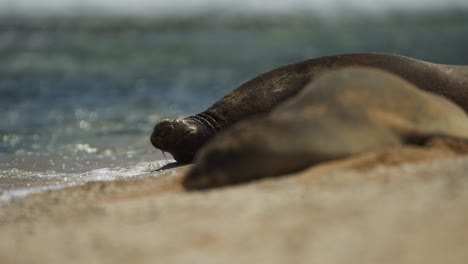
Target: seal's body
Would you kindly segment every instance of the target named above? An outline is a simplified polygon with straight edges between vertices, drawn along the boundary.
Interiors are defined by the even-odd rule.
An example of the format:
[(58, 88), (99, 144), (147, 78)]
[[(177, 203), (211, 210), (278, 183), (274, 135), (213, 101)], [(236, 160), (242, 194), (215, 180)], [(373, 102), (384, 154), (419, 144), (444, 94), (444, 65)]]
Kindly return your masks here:
[(279, 104), (294, 96), (303, 89), (306, 84), (325, 72), (345, 67), (369, 67), (388, 71), (408, 81), (421, 89), (445, 96), (466, 110), (468, 110), (468, 66), (444, 65), (431, 63), (398, 55), (374, 53), (357, 53), (316, 58), (281, 67), (261, 75), (245, 83), (222, 98), (202, 113), (180, 120), (165, 120), (155, 126), (151, 139), (152, 144), (157, 148), (171, 153), (178, 162), (190, 162), (199, 148), (203, 145), (218, 132), (240, 121), (255, 115), (268, 113)]
[(282, 103), (265, 116), (243, 121), (215, 137), (197, 155), (194, 166), (185, 179), (184, 184), (187, 189), (200, 189), (247, 181), (254, 179), (280, 175), (300, 170), (319, 162), (336, 159), (368, 151), (379, 150), (404, 144), (422, 144), (428, 139), (435, 136), (448, 136), (468, 138), (468, 118), (464, 111), (444, 97), (424, 91), (394, 74), (372, 68), (358, 68), (354, 67), (330, 71), (316, 78), (302, 89), (299, 94)]

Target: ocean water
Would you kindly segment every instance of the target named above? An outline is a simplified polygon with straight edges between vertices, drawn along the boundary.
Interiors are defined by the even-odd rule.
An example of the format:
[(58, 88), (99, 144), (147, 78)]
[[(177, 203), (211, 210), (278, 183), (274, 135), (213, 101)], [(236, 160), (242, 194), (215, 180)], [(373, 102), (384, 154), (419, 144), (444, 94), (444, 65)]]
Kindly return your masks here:
[(63, 17), (26, 14), (0, 17), (0, 202), (31, 193), (94, 181), (157, 176), (153, 170), (173, 161), (169, 155), (167, 161), (161, 153), (150, 145), (149, 136), (155, 123), (162, 118), (183, 117), (203, 110), (232, 89), (261, 73), (281, 65), (319, 56), (353, 52), (383, 52), (396, 53), (434, 62), (450, 64), (468, 64), (468, 11), (462, 8), (426, 9), (413, 8), (408, 11), (399, 11), (334, 14), (324, 14), (319, 11), (292, 11), (277, 13), (208, 12), (163, 16), (68, 16)]

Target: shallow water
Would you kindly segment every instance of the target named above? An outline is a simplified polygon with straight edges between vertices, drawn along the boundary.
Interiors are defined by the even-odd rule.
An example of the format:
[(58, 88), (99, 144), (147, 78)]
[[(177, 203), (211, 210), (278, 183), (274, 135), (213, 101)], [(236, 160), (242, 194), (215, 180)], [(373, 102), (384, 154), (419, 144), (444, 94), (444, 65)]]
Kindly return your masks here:
[(86, 183), (92, 181), (112, 181), (121, 179), (153, 177), (157, 177), (161, 173), (166, 172), (171, 169), (157, 170), (176, 161), (169, 159), (150, 162), (137, 162), (127, 166), (110, 168), (105, 167), (84, 172), (53, 172), (49, 171), (43, 172), (32, 172), (27, 170), (15, 169), (11, 169), (5, 172), (2, 184), (4, 188), (0, 192), (0, 203), (9, 201), (23, 197), (30, 194), (50, 190), (63, 188)]
[(148, 176), (151, 170), (165, 163), (162, 154), (151, 146), (148, 139), (154, 124), (163, 117), (173, 118), (188, 115), (203, 110), (233, 88), (257, 75), (280, 65), (319, 56), (352, 52), (384, 52), (397, 53), (439, 63), (456, 64), (468, 64), (468, 12), (458, 10), (432, 13), (417, 12), (387, 16), (309, 17), (302, 14), (284, 16), (280, 19), (268, 17), (239, 19), (233, 18), (208, 17), (179, 20), (134, 20), (130, 22), (116, 19), (92, 22), (79, 20), (43, 20), (39, 27), (36, 20), (3, 20), (0, 26), (0, 146), (0, 200), (40, 190), (80, 184), (89, 181)]

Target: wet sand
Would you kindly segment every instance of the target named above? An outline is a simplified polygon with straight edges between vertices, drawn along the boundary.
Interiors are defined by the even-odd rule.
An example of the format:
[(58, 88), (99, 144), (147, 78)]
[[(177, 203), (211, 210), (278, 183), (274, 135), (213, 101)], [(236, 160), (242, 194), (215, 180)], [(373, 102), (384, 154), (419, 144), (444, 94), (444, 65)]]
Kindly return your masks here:
[(88, 183), (84, 185), (32, 195), (0, 206), (0, 263), (247, 263), (468, 263), (468, 144), (451, 140), (435, 140), (425, 147), (407, 146), (321, 164), (285, 177), (272, 178), (241, 185), (201, 192), (185, 192), (179, 183), (190, 166), (175, 168), (157, 177), (135, 180)]

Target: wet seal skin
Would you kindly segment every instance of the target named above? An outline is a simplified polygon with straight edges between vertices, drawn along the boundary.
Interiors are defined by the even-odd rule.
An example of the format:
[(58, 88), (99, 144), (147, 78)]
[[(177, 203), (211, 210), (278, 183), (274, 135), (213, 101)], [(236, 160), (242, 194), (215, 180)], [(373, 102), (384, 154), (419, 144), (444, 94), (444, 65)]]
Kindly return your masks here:
[(243, 121), (219, 134), (198, 153), (193, 169), (186, 175), (183, 184), (188, 190), (209, 188), (250, 181), (256, 179), (282, 175), (304, 169), (319, 162), (337, 159), (364, 152), (381, 150), (391, 147), (406, 144), (422, 144), (430, 138), (440, 136), (468, 138), (468, 117), (462, 109), (444, 97), (418, 89), (416, 86), (394, 74), (373, 68), (363, 68), (355, 67), (329, 71), (323, 74), (306, 85), (299, 94), (282, 103), (267, 115)]
[(245, 83), (228, 94), (215, 103), (205, 111), (193, 116), (178, 120), (163, 120), (155, 126), (151, 139), (152, 144), (157, 148), (171, 153), (178, 162), (186, 163), (191, 161), (199, 149), (203, 146), (216, 134), (242, 120), (258, 115), (266, 114), (288, 99), (298, 94), (309, 81), (313, 81), (322, 73), (344, 67), (355, 66), (369, 67), (388, 71), (408, 81), (421, 89), (447, 97), (466, 111), (468, 107), (468, 66), (436, 64), (394, 54), (370, 53), (356, 53), (330, 56), (312, 59), (284, 66), (265, 73)]

